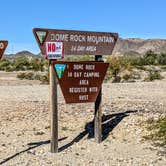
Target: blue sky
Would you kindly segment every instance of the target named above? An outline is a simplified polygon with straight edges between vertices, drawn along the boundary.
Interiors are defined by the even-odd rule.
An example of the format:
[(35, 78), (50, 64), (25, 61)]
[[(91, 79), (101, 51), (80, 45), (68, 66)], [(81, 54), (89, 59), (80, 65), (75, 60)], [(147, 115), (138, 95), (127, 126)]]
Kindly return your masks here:
[(79, 0), (20, 0), (4, 0), (0, 2), (0, 39), (5, 39), (9, 40), (9, 45), (6, 53), (19, 52), (17, 51), (28, 50), (34, 53), (40, 53), (38, 47), (33, 35), (32, 30), (34, 27), (39, 28), (64, 29), (81, 30), (113, 32), (118, 32), (120, 37), (127, 38), (162, 38), (166, 39), (166, 14), (165, 10), (166, 6), (166, 0)]

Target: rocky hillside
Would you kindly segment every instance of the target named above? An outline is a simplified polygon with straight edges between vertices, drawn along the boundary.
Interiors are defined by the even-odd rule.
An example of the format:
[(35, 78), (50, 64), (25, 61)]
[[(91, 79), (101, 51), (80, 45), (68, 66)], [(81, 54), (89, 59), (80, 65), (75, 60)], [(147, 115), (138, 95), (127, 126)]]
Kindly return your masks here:
[(120, 38), (117, 43), (113, 53), (115, 55), (143, 55), (149, 50), (151, 50), (155, 52), (166, 52), (166, 39), (146, 39), (148, 40), (139, 39), (135, 38), (125, 39)]
[(4, 56), (5, 58), (11, 60), (18, 57), (26, 57), (30, 58), (34, 57), (35, 58), (42, 58), (44, 57), (40, 54), (34, 54), (28, 51), (22, 51), (20, 52), (19, 52), (15, 54), (9, 54)]

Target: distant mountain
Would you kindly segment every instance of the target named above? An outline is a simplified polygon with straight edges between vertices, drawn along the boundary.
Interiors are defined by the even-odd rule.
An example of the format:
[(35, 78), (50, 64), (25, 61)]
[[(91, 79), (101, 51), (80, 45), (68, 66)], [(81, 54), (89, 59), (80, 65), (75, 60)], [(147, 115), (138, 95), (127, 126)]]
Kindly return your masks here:
[(118, 55), (143, 55), (149, 50), (151, 50), (157, 53), (164, 52), (166, 52), (166, 39), (146, 39), (148, 40), (134, 38), (124, 39), (120, 38), (117, 43), (114, 49), (113, 54)]
[(41, 58), (42, 60), (43, 56), (40, 54), (34, 54), (28, 51), (23, 51), (19, 52), (15, 54), (10, 54), (3, 56), (7, 59), (13, 59), (18, 57), (22, 57), (35, 58)]

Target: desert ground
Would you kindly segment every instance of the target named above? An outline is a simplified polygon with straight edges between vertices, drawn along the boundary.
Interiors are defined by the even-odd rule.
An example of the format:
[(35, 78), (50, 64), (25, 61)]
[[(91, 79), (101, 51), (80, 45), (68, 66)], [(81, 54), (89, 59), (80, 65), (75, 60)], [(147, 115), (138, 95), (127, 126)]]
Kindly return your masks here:
[(94, 103), (84, 104), (76, 104), (66, 105), (60, 89), (58, 86), (59, 136), (59, 153), (54, 154), (50, 153), (50, 122), (49, 99), (49, 85), (41, 85), (39, 81), (32, 81), (18, 80), (14, 72), (10, 73), (0, 72), (0, 165), (13, 166), (57, 166), (78, 166), (138, 166), (166, 166), (166, 148), (155, 146), (153, 142), (145, 139), (142, 137), (148, 134), (144, 124), (147, 119), (152, 117), (157, 119), (161, 115), (166, 114), (166, 80), (150, 82), (126, 83), (104, 83), (102, 90), (102, 100), (103, 122), (102, 126), (103, 132), (103, 143), (97, 144), (94, 139), (93, 129)]

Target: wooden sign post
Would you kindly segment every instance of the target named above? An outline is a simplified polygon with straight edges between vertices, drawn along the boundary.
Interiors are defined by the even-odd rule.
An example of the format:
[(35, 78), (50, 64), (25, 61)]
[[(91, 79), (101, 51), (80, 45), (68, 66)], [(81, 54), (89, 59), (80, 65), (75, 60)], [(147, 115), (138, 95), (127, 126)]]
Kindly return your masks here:
[[(95, 140), (98, 144), (99, 143), (102, 141), (102, 110), (101, 106), (102, 98), (102, 86), (98, 94), (97, 98), (95, 102), (95, 106), (94, 121), (94, 132)], [(103, 62), (102, 57), (102, 55), (95, 55), (95, 61), (103, 63), (101, 62)]]
[(57, 83), (56, 78), (54, 72), (55, 72), (54, 69), (52, 61), (53, 60), (49, 60), (49, 72), (50, 76), (49, 74), (50, 84), (50, 103), (51, 119), (51, 152), (53, 153), (57, 153), (58, 151), (58, 110), (57, 93)]

